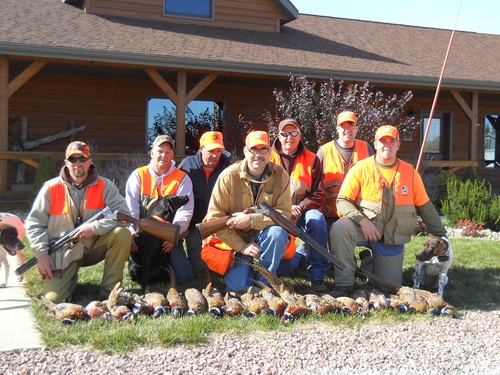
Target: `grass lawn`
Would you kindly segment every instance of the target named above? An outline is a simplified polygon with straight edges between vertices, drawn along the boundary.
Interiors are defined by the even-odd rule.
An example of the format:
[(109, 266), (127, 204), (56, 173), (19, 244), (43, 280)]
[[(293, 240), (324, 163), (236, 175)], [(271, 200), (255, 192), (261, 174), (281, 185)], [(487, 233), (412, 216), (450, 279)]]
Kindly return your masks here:
[[(349, 316), (333, 314), (322, 317), (311, 316), (289, 323), (282, 324), (278, 318), (262, 315), (254, 319), (249, 319), (242, 317), (214, 319), (207, 314), (200, 316), (175, 319), (169, 316), (154, 319), (149, 317), (137, 317), (133, 323), (122, 321), (79, 321), (69, 326), (63, 326), (60, 321), (52, 317), (48, 317), (46, 309), (33, 302), (32, 307), (45, 345), (51, 348), (66, 348), (71, 345), (82, 347), (89, 347), (110, 352), (129, 352), (140, 347), (169, 346), (181, 344), (198, 344), (206, 342), (212, 334), (227, 332), (243, 335), (256, 330), (290, 330), (294, 325), (315, 323), (315, 321), (344, 326), (348, 329), (358, 329), (362, 324), (375, 323), (387, 323), (415, 319), (430, 319), (428, 315), (414, 313), (401, 315), (391, 311), (380, 311), (371, 314), (364, 320), (354, 315)], [(492, 241), (467, 238), (450, 238), (454, 251), (454, 262), (448, 274), (450, 280), (445, 290), (445, 299), (459, 311), (470, 310), (487, 310), (498, 309), (500, 305), (500, 241)], [(97, 297), (99, 290), (103, 264), (81, 269), (79, 275), (79, 284), (75, 292), (73, 302), (85, 305)], [(410, 244), (406, 245), (404, 267), (404, 285), (411, 285), (415, 262), (414, 254), (421, 246), (426, 237), (414, 237)], [(41, 282), (35, 267), (25, 274), (27, 291), (32, 295), (37, 295), (41, 289)], [(294, 284), (296, 291), (306, 290), (305, 286), (308, 282), (304, 272), (297, 272), (292, 278), (285, 278), (286, 283)], [(124, 287), (138, 293), (139, 285), (131, 281), (125, 271)], [(180, 291), (193, 286), (201, 290), (205, 285), (201, 279), (187, 285), (179, 285)], [(158, 284), (153, 289), (166, 295), (166, 285)], [(333, 289), (334, 284), (331, 276), (327, 281)]]

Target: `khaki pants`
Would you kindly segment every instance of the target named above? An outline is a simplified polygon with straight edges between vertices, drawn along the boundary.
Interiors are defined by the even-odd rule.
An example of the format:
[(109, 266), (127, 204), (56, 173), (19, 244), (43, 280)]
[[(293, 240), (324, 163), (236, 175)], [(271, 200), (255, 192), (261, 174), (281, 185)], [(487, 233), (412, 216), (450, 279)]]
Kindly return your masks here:
[[(360, 228), (351, 219), (341, 218), (332, 225), (329, 235), (330, 247), (333, 254), (346, 265), (345, 271), (341, 271), (336, 267), (334, 267), (335, 286), (339, 288), (349, 288), (353, 286), (355, 281), (355, 273), (356, 265), (354, 257), (354, 253), (355, 247), (359, 244), (371, 248), (376, 247), (380, 248), (386, 246), (380, 242), (373, 243), (369, 242), (367, 243)], [(374, 272), (376, 276), (398, 285), (402, 284), (402, 269), (404, 257), (404, 250), (398, 254), (391, 256), (382, 256), (373, 251), (374, 263)]]
[(82, 259), (71, 263), (66, 269), (62, 271), (61, 278), (56, 277), (44, 280), (42, 294), (50, 301), (57, 303), (67, 300), (71, 297), (76, 287), (78, 279), (78, 271), (80, 267), (92, 266), (104, 260), (104, 270), (101, 283), (101, 288), (107, 291), (111, 291), (118, 282), (122, 282), (124, 265), (129, 256), (131, 240), (131, 236), (129, 230), (123, 227), (118, 226), (106, 234), (98, 237), (94, 245)]

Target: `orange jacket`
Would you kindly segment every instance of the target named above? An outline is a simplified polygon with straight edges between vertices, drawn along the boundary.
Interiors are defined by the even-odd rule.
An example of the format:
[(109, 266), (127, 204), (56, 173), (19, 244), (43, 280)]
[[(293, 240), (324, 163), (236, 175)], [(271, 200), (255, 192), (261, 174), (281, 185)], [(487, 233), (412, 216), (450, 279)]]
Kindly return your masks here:
[(320, 147), (323, 154), (322, 159), (326, 193), (326, 202), (323, 211), (325, 217), (332, 218), (337, 218), (338, 216), (336, 205), (336, 200), (344, 178), (351, 165), (363, 159), (367, 158), (370, 154), (368, 143), (360, 140), (355, 140), (354, 148), (351, 159), (348, 164), (341, 156), (335, 145), (335, 141), (331, 141)]
[[(68, 194), (67, 189), (64, 183), (61, 181), (51, 185), (48, 189), (51, 203), (50, 210), (50, 215), (52, 216), (71, 215), (70, 204), (70, 198)], [(104, 192), (105, 188), (105, 182), (101, 179), (97, 179), (96, 184), (88, 186), (84, 206), (85, 210), (91, 209), (92, 210), (105, 208)]]
[(176, 193), (179, 186), (186, 173), (177, 168), (171, 173), (164, 177), (161, 190), (156, 187), (155, 181), (148, 169), (148, 165), (141, 167), (137, 170), (141, 183), (140, 182), (141, 198), (141, 213), (140, 217), (142, 218), (150, 216), (160, 197)]
[[(370, 157), (355, 164), (349, 171), (346, 176), (339, 193), (339, 199), (346, 199), (354, 204), (355, 208), (347, 217), (355, 217), (355, 210), (372, 221), (383, 235), (385, 244), (390, 245), (400, 245), (409, 242), (415, 227), (417, 216), (415, 206), (422, 206), (427, 203), (429, 199), (420, 176), (411, 164), (398, 159), (397, 164), (392, 168), (384, 168), (384, 174), (376, 163), (374, 157)], [(382, 199), (385, 193), (389, 198)], [(388, 175), (393, 181), (387, 181)], [(347, 214), (345, 211), (340, 214)]]

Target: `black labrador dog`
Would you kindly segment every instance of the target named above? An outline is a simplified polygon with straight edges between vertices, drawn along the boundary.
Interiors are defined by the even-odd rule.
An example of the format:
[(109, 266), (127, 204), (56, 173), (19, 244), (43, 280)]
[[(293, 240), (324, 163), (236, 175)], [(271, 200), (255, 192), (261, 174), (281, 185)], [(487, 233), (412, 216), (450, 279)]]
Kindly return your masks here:
[[(169, 254), (162, 250), (163, 240), (144, 232), (139, 234), (135, 239), (138, 250), (130, 254), (128, 262), (128, 270), (130, 278), (141, 285), (143, 294), (147, 293), (147, 287), (153, 283), (157, 282), (172, 281), (172, 272), (169, 261)], [(173, 221), (175, 214), (178, 209), (186, 204), (189, 200), (188, 196), (168, 195), (160, 199), (151, 216), (157, 216), (163, 218), (169, 222)]]

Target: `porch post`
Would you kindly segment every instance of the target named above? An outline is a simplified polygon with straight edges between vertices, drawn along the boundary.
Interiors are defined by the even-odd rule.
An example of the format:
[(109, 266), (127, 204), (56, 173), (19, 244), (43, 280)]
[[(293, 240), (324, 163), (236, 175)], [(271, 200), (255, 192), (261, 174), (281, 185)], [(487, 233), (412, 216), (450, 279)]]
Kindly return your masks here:
[(478, 137), (478, 128), (481, 124), (479, 123), (478, 114), (479, 104), (478, 95), (478, 91), (472, 91), (472, 108), (471, 131), (471, 150), (470, 148), (471, 156), (471, 161), (478, 161), (477, 149)]
[(186, 107), (187, 79), (187, 75), (186, 71), (178, 71), (177, 88), (177, 94), (176, 121), (176, 148), (175, 152), (176, 158), (183, 158), (185, 155), (185, 141), (186, 127), (185, 123), (186, 113), (185, 107)]
[[(8, 67), (9, 63), (8, 58), (0, 56), (0, 151), (8, 151), (8, 107), (9, 89), (8, 91), (9, 71)], [(6, 192), (7, 188), (7, 160), (0, 160), (0, 192)]]

